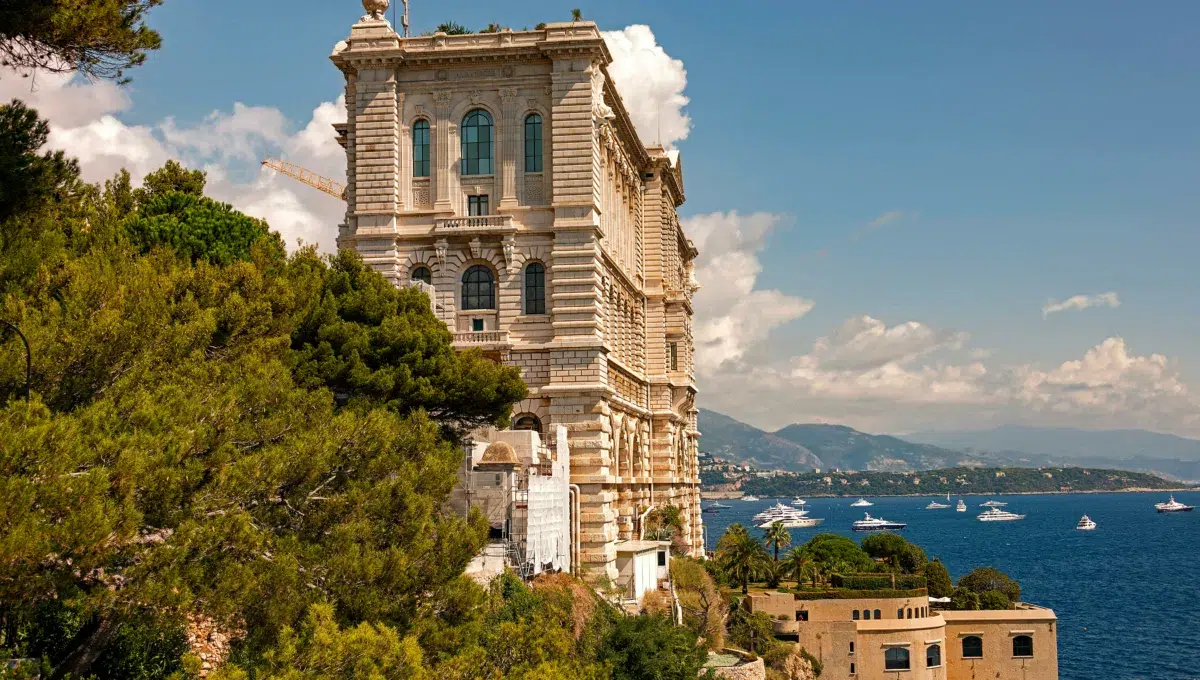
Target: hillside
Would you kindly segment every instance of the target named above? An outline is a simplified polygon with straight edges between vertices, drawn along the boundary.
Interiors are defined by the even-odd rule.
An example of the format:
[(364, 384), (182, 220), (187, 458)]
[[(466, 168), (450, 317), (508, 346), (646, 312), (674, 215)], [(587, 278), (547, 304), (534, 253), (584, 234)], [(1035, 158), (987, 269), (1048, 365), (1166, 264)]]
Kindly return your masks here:
[(1116, 430), (1100, 431), (1065, 428), (1041, 428), (1008, 425), (988, 430), (960, 432), (922, 432), (903, 436), (907, 441), (978, 452), (1021, 452), (1063, 458), (1097, 458), (1118, 460), (1140, 458), (1173, 460), (1195, 462), (1200, 460), (1200, 441), (1142, 430)]
[(806, 472), (823, 466), (822, 460), (805, 447), (786, 440), (714, 411), (700, 409), (698, 426), (701, 432), (700, 449), (704, 452), (720, 458), (765, 469), (779, 469)]
[(964, 462), (965, 456), (959, 452), (931, 445), (911, 442), (887, 435), (875, 435), (867, 434), (845, 426), (821, 424), (792, 424), (775, 433), (777, 437), (801, 446), (814, 453), (825, 463), (824, 467), (857, 470), (877, 470), (900, 471), (951, 467)]
[(1179, 484), (1148, 474), (1118, 470), (1075, 468), (970, 468), (956, 467), (915, 473), (865, 472), (857, 473), (808, 473), (796, 475), (746, 479), (740, 487), (743, 492), (764, 497), (815, 496), (866, 496), (972, 494), (1036, 493), (1100, 491), (1118, 491), (1132, 489), (1160, 489), (1177, 488)]

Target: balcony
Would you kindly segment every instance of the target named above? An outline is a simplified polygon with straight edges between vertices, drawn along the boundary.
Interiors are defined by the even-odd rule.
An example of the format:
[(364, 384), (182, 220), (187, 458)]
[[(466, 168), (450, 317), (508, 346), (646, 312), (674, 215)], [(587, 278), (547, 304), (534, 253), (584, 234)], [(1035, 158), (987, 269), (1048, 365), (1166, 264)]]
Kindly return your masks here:
[(436, 234), (445, 235), (504, 233), (514, 232), (511, 215), (490, 215), (486, 216), (478, 216), (443, 218), (435, 219), (434, 230)]
[(473, 347), (477, 347), (484, 350), (499, 350), (508, 349), (510, 344), (509, 331), (470, 331), (453, 333), (453, 341), (456, 349), (463, 349)]

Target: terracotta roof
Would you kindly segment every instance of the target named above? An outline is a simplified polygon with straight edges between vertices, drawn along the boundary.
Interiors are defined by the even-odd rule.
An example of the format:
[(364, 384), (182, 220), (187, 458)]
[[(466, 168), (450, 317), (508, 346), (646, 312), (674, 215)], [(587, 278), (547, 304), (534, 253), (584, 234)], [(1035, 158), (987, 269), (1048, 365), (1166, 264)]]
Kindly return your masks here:
[(519, 464), (515, 451), (511, 445), (505, 442), (494, 442), (487, 447), (479, 464)]

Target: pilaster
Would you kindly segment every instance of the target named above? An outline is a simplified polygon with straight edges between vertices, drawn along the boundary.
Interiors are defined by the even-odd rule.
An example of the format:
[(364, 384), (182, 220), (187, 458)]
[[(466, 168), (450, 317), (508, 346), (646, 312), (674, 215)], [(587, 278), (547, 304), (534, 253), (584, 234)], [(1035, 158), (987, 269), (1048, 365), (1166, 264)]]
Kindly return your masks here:
[(450, 186), (452, 167), (458, 156), (451, 148), (450, 119), (450, 109), (453, 95), (450, 91), (442, 90), (434, 93), (433, 97), (435, 105), (435, 148), (433, 154), (433, 162), (437, 169), (432, 173), (436, 199), (434, 205), (435, 211), (453, 211), (453, 205), (450, 195)]
[(500, 166), (502, 188), (500, 208), (509, 208), (518, 206), (517, 191), (517, 179), (519, 170), (518, 155), (523, 143), (523, 134), (519, 127), (518, 88), (500, 88), (499, 93), (502, 105), (502, 119), (500, 140), (502, 159)]

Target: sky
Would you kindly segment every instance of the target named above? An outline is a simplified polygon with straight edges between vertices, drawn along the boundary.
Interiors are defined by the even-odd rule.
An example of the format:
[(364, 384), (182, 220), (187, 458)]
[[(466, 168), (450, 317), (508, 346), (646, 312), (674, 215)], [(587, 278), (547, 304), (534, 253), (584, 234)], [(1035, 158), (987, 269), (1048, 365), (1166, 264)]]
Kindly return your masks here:
[[(933, 0), (820, 3), (608, 0), (582, 12), (604, 30), (616, 60), (610, 69), (645, 143), (663, 142), (681, 152), (688, 202), (681, 208), (685, 228), (700, 248), (695, 324), (700, 405), (771, 430), (793, 422), (836, 422), (872, 432), (975, 429), (1007, 423), (1091, 428), (1138, 427), (1200, 438), (1200, 236), (1200, 28), (1200, 3), (1164, 0), (1147, 5), (1107, 0), (985, 3)], [(327, 56), (363, 12), (357, 0), (168, 0), (150, 16), (165, 42), (125, 87), (0, 72), (0, 100), (18, 96), (37, 106), (52, 123), (51, 145), (80, 157), (87, 178), (98, 182), (125, 166), (138, 178), (173, 157), (209, 172), (211, 194), (267, 220), (287, 238), (331, 248), (344, 207), (325, 195), (259, 168), (256, 160), (272, 154), (340, 179), (346, 164), (329, 125), (344, 119), (341, 76)], [(569, 6), (537, 0), (411, 1), (415, 33), (451, 19), (475, 28), (493, 22), (517, 28), (569, 18)]]

